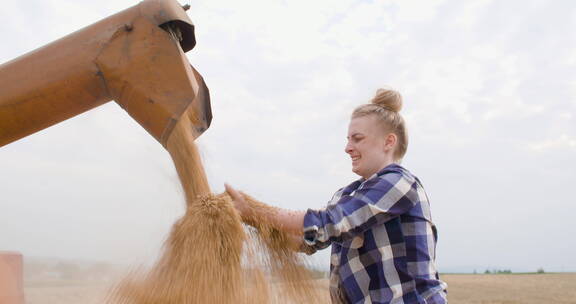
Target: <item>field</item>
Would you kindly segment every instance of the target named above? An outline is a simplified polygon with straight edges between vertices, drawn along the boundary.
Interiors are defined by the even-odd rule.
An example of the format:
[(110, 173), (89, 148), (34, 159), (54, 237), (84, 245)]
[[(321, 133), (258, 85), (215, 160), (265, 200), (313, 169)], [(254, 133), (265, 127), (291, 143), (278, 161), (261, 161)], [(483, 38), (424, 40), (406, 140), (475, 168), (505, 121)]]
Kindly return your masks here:
[(530, 274), (458, 275), (445, 275), (441, 277), (449, 284), (449, 303), (480, 304), (531, 304), (542, 303), (559, 304), (576, 303), (576, 273), (569, 273), (565, 274)]
[[(568, 273), (566, 274), (508, 274), (488, 275), (482, 274), (472, 275), (454, 274), (441, 276), (449, 285), (449, 303), (454, 304), (517, 304), (548, 303), (559, 304), (576, 303), (576, 273)], [(40, 280), (36, 281), (25, 281), (26, 304), (94, 304), (103, 302), (103, 298), (110, 283), (102, 281), (60, 280)], [(318, 282), (320, 286), (327, 288), (326, 279)]]

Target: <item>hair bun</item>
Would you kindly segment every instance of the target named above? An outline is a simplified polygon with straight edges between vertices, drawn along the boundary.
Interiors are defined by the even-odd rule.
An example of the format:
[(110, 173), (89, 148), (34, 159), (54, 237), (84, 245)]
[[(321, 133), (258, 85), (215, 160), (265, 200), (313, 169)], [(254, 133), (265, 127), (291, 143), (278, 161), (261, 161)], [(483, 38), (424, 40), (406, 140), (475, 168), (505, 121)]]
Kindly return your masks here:
[(381, 88), (376, 91), (376, 95), (372, 98), (371, 103), (378, 105), (390, 111), (397, 112), (401, 111), (402, 105), (402, 97), (400, 93), (392, 89)]

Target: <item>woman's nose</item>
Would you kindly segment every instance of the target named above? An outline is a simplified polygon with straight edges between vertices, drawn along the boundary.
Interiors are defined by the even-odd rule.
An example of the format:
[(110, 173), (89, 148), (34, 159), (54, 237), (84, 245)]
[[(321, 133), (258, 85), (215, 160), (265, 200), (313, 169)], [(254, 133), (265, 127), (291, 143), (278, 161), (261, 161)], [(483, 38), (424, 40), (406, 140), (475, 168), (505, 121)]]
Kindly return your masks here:
[(351, 154), (352, 150), (353, 150), (351, 145), (350, 142), (348, 142), (345, 147), (345, 152), (349, 154)]

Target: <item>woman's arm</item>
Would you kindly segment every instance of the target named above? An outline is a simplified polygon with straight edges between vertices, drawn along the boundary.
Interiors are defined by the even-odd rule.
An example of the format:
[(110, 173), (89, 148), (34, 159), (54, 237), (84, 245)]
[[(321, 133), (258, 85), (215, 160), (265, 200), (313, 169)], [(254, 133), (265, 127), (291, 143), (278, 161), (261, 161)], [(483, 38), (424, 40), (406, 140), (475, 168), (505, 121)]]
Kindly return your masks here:
[(341, 197), (336, 204), (330, 204), (325, 208), (317, 210), (310, 210), (305, 214), (303, 226), (305, 243), (316, 248), (335, 242), (342, 243), (362, 234), (373, 227), (381, 225), (409, 211), (420, 203), (419, 189), (415, 180), (407, 178), (400, 173), (388, 173), (376, 178), (370, 179), (352, 193)]
[(271, 226), (287, 234), (288, 234), (291, 248), (297, 249), (302, 245), (303, 239), (303, 227), (305, 212), (303, 211), (298, 211), (288, 210), (267, 205), (261, 206), (256, 206), (247, 201), (242, 193), (239, 192), (229, 185), (225, 184), (226, 191), (231, 197), (235, 207), (239, 212), (243, 220), (249, 223), (252, 221), (265, 221)]

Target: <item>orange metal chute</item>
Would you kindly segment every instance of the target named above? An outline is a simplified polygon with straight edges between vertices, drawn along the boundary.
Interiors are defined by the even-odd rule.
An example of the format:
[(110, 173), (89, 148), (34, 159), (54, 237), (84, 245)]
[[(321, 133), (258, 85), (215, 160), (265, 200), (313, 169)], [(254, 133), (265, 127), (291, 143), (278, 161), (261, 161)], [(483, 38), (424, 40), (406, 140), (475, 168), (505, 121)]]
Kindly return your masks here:
[[(145, 0), (139, 4), (100, 21), (20, 57), (0, 65), (0, 147), (15, 141), (108, 102), (114, 100), (134, 119), (165, 147), (175, 125), (184, 114), (195, 119), (190, 119), (198, 137), (210, 126), (212, 117), (208, 90), (201, 75), (191, 66), (184, 54), (195, 46), (194, 27), (181, 6), (174, 0)], [(22, 288), (22, 255), (15, 253), (0, 252), (0, 304), (25, 303)]]
[(116, 14), (0, 66), (0, 147), (110, 101), (114, 100), (157, 140), (165, 146), (175, 124), (186, 110), (190, 108), (199, 119), (194, 122), (198, 136), (208, 128), (212, 118), (208, 90), (200, 74), (189, 64), (184, 53), (195, 46), (194, 27), (181, 6), (175, 0), (146, 0), (137, 5)]

